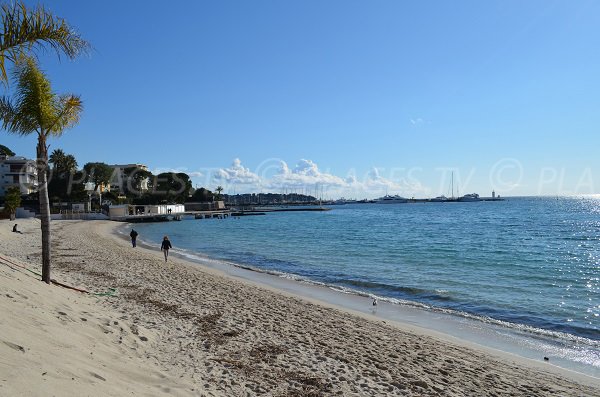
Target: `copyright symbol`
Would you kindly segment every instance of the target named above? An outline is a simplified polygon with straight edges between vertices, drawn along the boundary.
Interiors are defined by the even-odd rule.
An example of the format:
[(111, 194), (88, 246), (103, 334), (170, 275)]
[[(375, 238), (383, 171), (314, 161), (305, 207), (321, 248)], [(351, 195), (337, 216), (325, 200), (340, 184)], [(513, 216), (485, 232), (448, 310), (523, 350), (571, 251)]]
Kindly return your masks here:
[(255, 173), (259, 178), (260, 181), (266, 181), (274, 175), (279, 173), (282, 169), (282, 164), (286, 164), (283, 160), (279, 158), (270, 158), (261, 162), (257, 167)]
[(505, 193), (519, 186), (523, 177), (523, 168), (521, 162), (513, 158), (505, 158), (496, 162), (492, 167), (490, 171), (490, 181), (492, 188), (496, 191), (501, 191)]

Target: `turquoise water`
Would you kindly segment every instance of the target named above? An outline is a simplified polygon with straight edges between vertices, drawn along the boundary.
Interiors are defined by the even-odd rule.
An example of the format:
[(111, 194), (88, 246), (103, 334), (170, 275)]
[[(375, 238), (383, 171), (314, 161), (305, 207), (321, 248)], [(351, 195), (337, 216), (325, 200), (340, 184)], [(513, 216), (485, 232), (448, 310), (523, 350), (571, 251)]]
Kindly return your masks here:
[(591, 342), (594, 347), (600, 339), (600, 200), (568, 198), (516, 198), (501, 202), (394, 204), (358, 204), (338, 206), (327, 212), (285, 212), (234, 219), (188, 220), (177, 222), (135, 225), (141, 240), (159, 245), (163, 235), (168, 234), (175, 248), (190, 253), (200, 253), (257, 270), (334, 286), (346, 292), (374, 295), (395, 303), (415, 305), (495, 322), (511, 327), (524, 327), (535, 332)]

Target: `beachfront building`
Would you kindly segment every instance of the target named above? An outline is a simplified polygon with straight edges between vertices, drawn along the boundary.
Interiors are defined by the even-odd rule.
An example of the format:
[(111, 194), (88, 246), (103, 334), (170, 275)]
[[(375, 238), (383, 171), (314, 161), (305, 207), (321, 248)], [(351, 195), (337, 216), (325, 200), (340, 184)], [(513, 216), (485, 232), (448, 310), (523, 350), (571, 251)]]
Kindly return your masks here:
[(172, 204), (150, 205), (130, 205), (126, 204), (124, 205), (113, 205), (109, 207), (109, 217), (114, 220), (124, 218), (147, 217), (158, 216), (179, 215), (185, 213), (185, 208), (183, 204)]
[(36, 162), (21, 156), (12, 156), (0, 155), (0, 196), (4, 196), (9, 188), (13, 186), (17, 186), (21, 189), (21, 194), (25, 195), (33, 193), (38, 190), (37, 173)]
[[(110, 185), (109, 191), (118, 192), (122, 192), (126, 190), (124, 188), (128, 182), (126, 175), (126, 169), (135, 168), (145, 171), (148, 171), (148, 166), (141, 164), (130, 163), (132, 164), (120, 164), (110, 165), (114, 170), (112, 179)], [(141, 182), (140, 190), (144, 192), (148, 190), (148, 178), (144, 178)]]

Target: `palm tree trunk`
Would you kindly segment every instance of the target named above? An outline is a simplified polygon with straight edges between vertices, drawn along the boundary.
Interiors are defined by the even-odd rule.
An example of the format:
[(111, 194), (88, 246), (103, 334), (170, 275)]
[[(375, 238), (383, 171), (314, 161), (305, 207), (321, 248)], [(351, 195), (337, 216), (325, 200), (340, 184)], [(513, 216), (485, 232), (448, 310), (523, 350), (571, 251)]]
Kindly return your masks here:
[(48, 157), (45, 133), (42, 131), (39, 135), (37, 150), (37, 165), (39, 188), (40, 217), (41, 219), (42, 245), (42, 282), (51, 283), (50, 274), (51, 267), (50, 262), (50, 222), (51, 218), (47, 185), (47, 179)]

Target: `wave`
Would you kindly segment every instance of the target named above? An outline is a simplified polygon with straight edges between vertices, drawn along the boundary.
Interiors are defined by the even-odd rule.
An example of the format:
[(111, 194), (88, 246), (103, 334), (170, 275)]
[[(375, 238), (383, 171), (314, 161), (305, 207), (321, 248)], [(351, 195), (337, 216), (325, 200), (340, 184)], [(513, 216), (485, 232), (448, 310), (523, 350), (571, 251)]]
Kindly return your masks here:
[(380, 282), (340, 278), (338, 279), (332, 280), (332, 284), (348, 285), (348, 286), (360, 288), (365, 288), (373, 291), (382, 292), (388, 292), (407, 297), (418, 297), (424, 299), (429, 299), (439, 301), (452, 301), (453, 298), (448, 291), (439, 292), (438, 290), (430, 290), (414, 287), (410, 287), (386, 284)]

